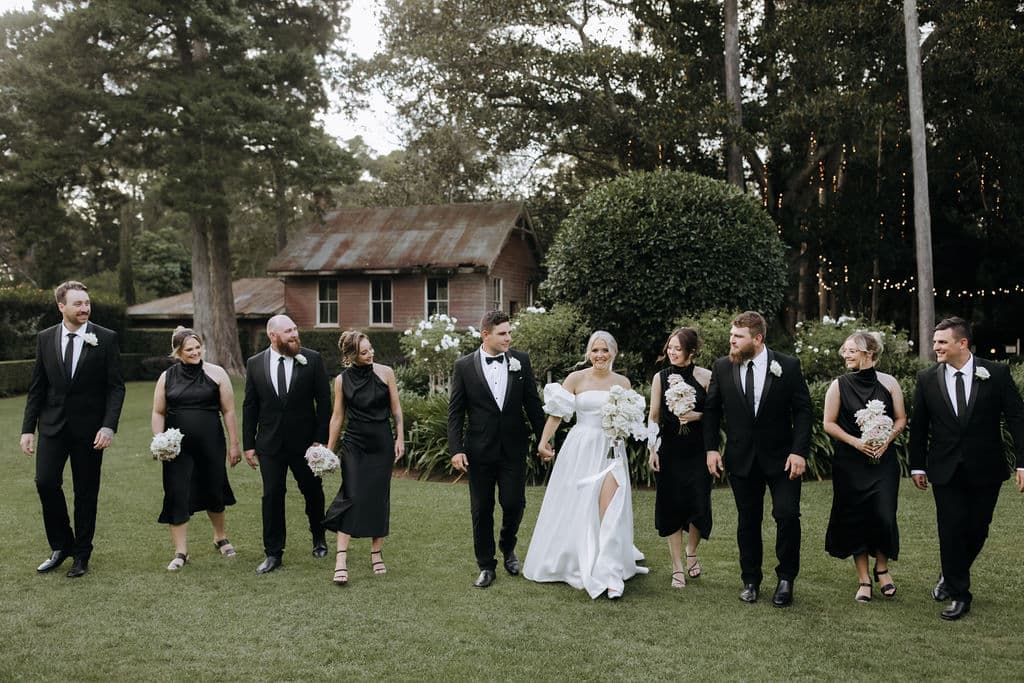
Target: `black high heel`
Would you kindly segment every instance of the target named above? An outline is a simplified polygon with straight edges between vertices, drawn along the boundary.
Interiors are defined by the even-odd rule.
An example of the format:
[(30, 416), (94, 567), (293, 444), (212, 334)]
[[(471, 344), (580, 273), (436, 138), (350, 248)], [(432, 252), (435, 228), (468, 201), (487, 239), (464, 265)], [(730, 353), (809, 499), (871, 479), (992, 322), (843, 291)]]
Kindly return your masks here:
[[(339, 569), (335, 569), (332, 582), (337, 586), (345, 586), (348, 582), (348, 572), (347, 568), (343, 568)], [(337, 550), (336, 555), (342, 555), (347, 553), (347, 549), (343, 550)]]
[[(382, 550), (371, 551), (371, 567), (374, 574), (382, 575), (387, 573), (387, 569), (382, 557)], [(374, 554), (378, 556), (380, 560), (374, 561), (373, 559)]]
[[(880, 584), (880, 591), (883, 596), (887, 598), (891, 598), (894, 597), (897, 591), (897, 586), (892, 582), (890, 573), (888, 569), (881, 571), (877, 570), (877, 564), (873, 570), (874, 580)], [(889, 575), (890, 577), (889, 583), (882, 585), (880, 579), (880, 575)]]
[[(865, 595), (860, 595), (858, 590), (858, 593), (855, 597), (855, 601), (864, 603), (871, 602), (872, 598), (871, 594)], [(866, 583), (862, 582), (858, 584), (861, 587), (866, 587), (870, 589), (872, 588), (873, 584), (869, 582)]]

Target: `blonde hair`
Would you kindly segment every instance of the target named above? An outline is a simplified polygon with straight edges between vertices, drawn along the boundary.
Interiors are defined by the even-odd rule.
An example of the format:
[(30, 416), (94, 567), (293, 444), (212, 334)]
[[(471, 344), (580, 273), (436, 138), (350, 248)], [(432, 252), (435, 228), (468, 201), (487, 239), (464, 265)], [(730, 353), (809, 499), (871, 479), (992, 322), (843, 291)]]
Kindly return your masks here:
[(201, 347), (203, 343), (201, 338), (193, 329), (178, 325), (172, 333), (171, 344), (171, 348), (170, 357), (181, 360), (181, 349), (186, 340), (190, 338), (195, 338), (199, 343)]
[(871, 360), (877, 362), (884, 349), (884, 345), (881, 334), (875, 331), (859, 330), (850, 335), (844, 342), (844, 345), (848, 342), (853, 344), (855, 348), (859, 351), (869, 354)]
[(349, 367), (355, 365), (359, 354), (361, 343), (364, 339), (369, 340), (368, 336), (363, 332), (356, 330), (349, 330), (341, 334), (338, 343), (338, 347), (342, 355), (342, 366)]
[(618, 353), (618, 348), (617, 343), (613, 336), (608, 332), (603, 330), (596, 330), (590, 336), (587, 343), (584, 356), (583, 361), (577, 364), (577, 368), (585, 367), (589, 362), (589, 353), (594, 342), (599, 339), (605, 341), (608, 347), (612, 357), (609, 363), (609, 370), (611, 370), (615, 359)]

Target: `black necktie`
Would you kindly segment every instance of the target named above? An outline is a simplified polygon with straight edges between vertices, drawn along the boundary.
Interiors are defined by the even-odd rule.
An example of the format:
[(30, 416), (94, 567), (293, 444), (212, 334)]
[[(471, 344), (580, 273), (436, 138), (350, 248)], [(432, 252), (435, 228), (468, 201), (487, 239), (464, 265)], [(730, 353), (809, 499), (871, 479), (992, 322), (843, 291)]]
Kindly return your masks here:
[(277, 372), (277, 381), (279, 398), (284, 399), (287, 393), (287, 383), (285, 371), (285, 360), (283, 356), (279, 356), (279, 360)]
[(73, 376), (73, 368), (74, 340), (77, 335), (69, 332), (67, 335), (67, 341), (64, 353), (64, 366), (67, 380), (70, 382)]
[(752, 360), (748, 362), (745, 380), (745, 393), (747, 404), (753, 414), (755, 411), (755, 399), (754, 376), (754, 363)]
[(966, 418), (967, 406), (965, 387), (962, 370), (955, 373), (955, 389), (957, 410), (957, 414), (960, 421), (964, 422)]
[(485, 356), (485, 360), (488, 365), (494, 362), (499, 362), (499, 363), (504, 361), (504, 354), (500, 354), (492, 357), (490, 356)]

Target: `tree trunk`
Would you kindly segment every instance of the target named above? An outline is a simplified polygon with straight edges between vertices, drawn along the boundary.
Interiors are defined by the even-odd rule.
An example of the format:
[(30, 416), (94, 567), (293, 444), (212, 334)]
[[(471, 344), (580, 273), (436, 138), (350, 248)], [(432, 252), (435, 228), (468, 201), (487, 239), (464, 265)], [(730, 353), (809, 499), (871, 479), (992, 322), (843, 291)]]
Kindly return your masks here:
[(208, 237), (210, 249), (209, 265), (213, 319), (213, 331), (211, 347), (216, 349), (219, 364), (231, 375), (244, 376), (244, 365), (242, 361), (232, 283), (232, 261), (230, 252), (229, 219), (223, 211), (215, 209), (210, 218)]
[(122, 205), (120, 214), (119, 237), (119, 254), (118, 271), (119, 291), (124, 302), (130, 306), (136, 303), (136, 294), (134, 286), (134, 280), (131, 247), (134, 202), (129, 201)]
[(287, 228), (291, 212), (287, 199), (287, 190), (284, 175), (279, 163), (273, 162), (272, 167), (275, 201), (275, 216), (278, 253), (282, 252), (287, 245)]
[(193, 328), (205, 342), (205, 356), (208, 361), (219, 364), (217, 349), (212, 345), (213, 332), (212, 303), (207, 220), (206, 215), (197, 211), (190, 215), (192, 234)]
[(725, 81), (729, 131), (726, 136), (727, 144), (726, 157), (728, 182), (740, 189), (744, 188), (742, 157), (741, 148), (736, 138), (742, 128), (742, 111), (739, 54), (738, 0), (724, 0), (725, 34)]
[(931, 358), (930, 345), (924, 340), (929, 340), (935, 323), (934, 296), (934, 280), (930, 223), (927, 164), (920, 54), (920, 38), (916, 0), (904, 0), (904, 15), (908, 88), (908, 103), (910, 115), (912, 155), (913, 163), (915, 246), (917, 265), (918, 339), (918, 355), (923, 361)]

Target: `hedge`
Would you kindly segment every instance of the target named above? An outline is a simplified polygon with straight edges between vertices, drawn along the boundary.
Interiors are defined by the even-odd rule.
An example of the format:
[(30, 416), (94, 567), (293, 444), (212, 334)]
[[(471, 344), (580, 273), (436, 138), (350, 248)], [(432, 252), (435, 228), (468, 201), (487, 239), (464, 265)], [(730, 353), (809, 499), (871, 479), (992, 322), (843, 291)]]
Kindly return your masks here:
[[(342, 369), (340, 352), (338, 348), (338, 343), (342, 330), (309, 329), (300, 331), (302, 345), (320, 352), (324, 359), (328, 374), (333, 375), (339, 373)], [(391, 366), (404, 365), (406, 362), (399, 345), (399, 340), (402, 335), (402, 331), (373, 329), (361, 330), (369, 337), (374, 349), (376, 362)]]
[(35, 360), (9, 360), (0, 362), (0, 396), (9, 396), (26, 393), (31, 383), (32, 372)]
[[(60, 322), (61, 317), (56, 305), (52, 290), (43, 290), (20, 285), (12, 287), (0, 287), (0, 333), (6, 342), (0, 346), (0, 361), (29, 359), (35, 356), (36, 335), (39, 331)], [(125, 305), (118, 301), (109, 302), (102, 299), (91, 298), (91, 319), (103, 326), (121, 333), (125, 326)]]

